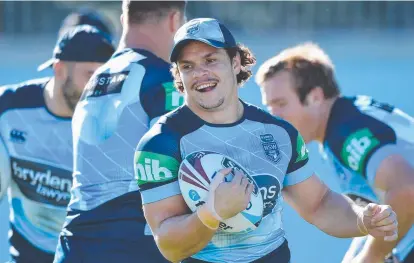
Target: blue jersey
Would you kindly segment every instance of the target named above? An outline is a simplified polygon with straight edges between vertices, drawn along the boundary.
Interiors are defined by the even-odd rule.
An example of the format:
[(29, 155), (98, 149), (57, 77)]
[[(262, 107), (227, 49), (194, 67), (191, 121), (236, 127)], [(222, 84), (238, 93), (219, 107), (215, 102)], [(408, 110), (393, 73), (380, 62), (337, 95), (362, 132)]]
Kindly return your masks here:
[(12, 255), (22, 255), (30, 244), (34, 247), (46, 253), (54, 253), (60, 231), (66, 215), (66, 208), (70, 199), (70, 191), (72, 184), (72, 148), (71, 119), (58, 117), (47, 110), (43, 94), (45, 85), (49, 80), (48, 78), (29, 81), (18, 85), (0, 87), (0, 136), (7, 149), (10, 159), (11, 182), (8, 190), (10, 206), (10, 218), (12, 234), (10, 239)]
[[(248, 233), (229, 233), (219, 230), (206, 247), (192, 257), (196, 259), (211, 262), (252, 262), (274, 251), (285, 242), (285, 235), (282, 225), (282, 202), (281, 191), (285, 186), (294, 185), (312, 176), (313, 170), (308, 163), (307, 149), (301, 136), (290, 124), (269, 114), (254, 106), (243, 103), (244, 109), (243, 117), (236, 123), (223, 125), (206, 123), (191, 111), (187, 106), (183, 106), (175, 111), (162, 117), (143, 138), (139, 144), (135, 155), (136, 175), (144, 204), (156, 202), (169, 197), (182, 194), (178, 183), (178, 168), (183, 159), (189, 154), (198, 151), (211, 151), (220, 153), (230, 157), (244, 167), (254, 179), (258, 185), (262, 194), (264, 203), (264, 211), (263, 218), (258, 228)], [(279, 255), (280, 262), (285, 262), (289, 260)], [(280, 249), (279, 253), (287, 252)]]
[[(375, 176), (380, 163), (388, 156), (395, 154), (401, 155), (414, 166), (414, 123), (414, 119), (400, 110), (390, 105), (379, 102), (367, 96), (359, 96), (351, 98), (343, 97), (337, 99), (332, 108), (327, 126), (324, 144), (328, 154), (336, 170), (341, 188), (343, 192), (362, 205), (372, 202), (383, 203), (384, 194), (382, 190), (375, 187)], [(398, 245), (395, 251), (400, 253), (402, 259), (414, 246), (414, 228), (412, 228)]]
[[(144, 234), (145, 219), (141, 207), (141, 201), (136, 182), (133, 175), (133, 159), (135, 148), (140, 139), (149, 129), (151, 121), (182, 104), (183, 98), (173, 85), (169, 64), (148, 51), (127, 48), (119, 51), (105, 64), (96, 71), (88, 83), (75, 110), (72, 123), (73, 130), (74, 162), (73, 186), (65, 228), (62, 234), (89, 237), (103, 236), (107, 238), (139, 241)], [(96, 224), (96, 228), (89, 228), (91, 222)], [(134, 223), (129, 230), (127, 225)], [(149, 227), (147, 233), (150, 234)]]

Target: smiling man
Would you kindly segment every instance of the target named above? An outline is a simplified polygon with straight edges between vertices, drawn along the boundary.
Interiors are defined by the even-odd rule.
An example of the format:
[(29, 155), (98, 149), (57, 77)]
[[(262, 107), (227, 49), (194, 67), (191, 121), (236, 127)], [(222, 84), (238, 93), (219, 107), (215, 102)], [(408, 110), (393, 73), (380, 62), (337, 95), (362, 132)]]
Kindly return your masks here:
[[(287, 201), (307, 220), (329, 234), (340, 237), (364, 236), (370, 234), (382, 239), (392, 240), (397, 237), (397, 225), (395, 215), (390, 207), (372, 204), (364, 210), (345, 197), (331, 191), (315, 176), (308, 160), (307, 150), (301, 135), (290, 124), (240, 100), (238, 93), (239, 88), (251, 75), (250, 67), (256, 62), (250, 50), (237, 43), (229, 30), (216, 19), (202, 18), (189, 21), (178, 30), (174, 38), (175, 44), (171, 54), (172, 70), (176, 87), (185, 94), (185, 105), (162, 117), (142, 138), (135, 154), (135, 173), (142, 197), (145, 216), (154, 234), (155, 240), (160, 250), (167, 259), (173, 262), (273, 262), (290, 263), (290, 253), (281, 222), (282, 210), (282, 192)], [(219, 229), (220, 222), (235, 215), (247, 208), (253, 188), (247, 177), (237, 172), (232, 181), (224, 183), (224, 177), (231, 169), (220, 170), (212, 181), (206, 204), (199, 206), (197, 212), (191, 213), (184, 200), (178, 184), (178, 168), (184, 157), (191, 153), (202, 150), (217, 152), (232, 158), (247, 170), (261, 188), (278, 190), (270, 196), (263, 196), (264, 201), (270, 205), (264, 210), (262, 222), (256, 229), (246, 233), (227, 233)], [(147, 167), (150, 161), (158, 170), (148, 177), (141, 167)], [(278, 151), (269, 152), (271, 145), (278, 146)], [(161, 169), (164, 176), (158, 176)]]

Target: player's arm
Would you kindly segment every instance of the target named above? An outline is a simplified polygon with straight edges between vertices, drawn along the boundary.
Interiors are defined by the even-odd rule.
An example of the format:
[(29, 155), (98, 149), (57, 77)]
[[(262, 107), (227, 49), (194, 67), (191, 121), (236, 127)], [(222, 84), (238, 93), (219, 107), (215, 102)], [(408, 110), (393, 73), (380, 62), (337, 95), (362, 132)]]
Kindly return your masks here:
[[(368, 239), (362, 251), (358, 257), (361, 258), (361, 262), (380, 262), (396, 245), (400, 239), (404, 237), (404, 236), (414, 223), (414, 169), (403, 157), (397, 154), (394, 154), (387, 157), (381, 161), (375, 174), (375, 186), (385, 191), (385, 195), (384, 202), (392, 207), (396, 213), (398, 218), (398, 226), (399, 238), (392, 242), (385, 242), (379, 239)], [(381, 223), (374, 221), (373, 224), (381, 225)], [(390, 145), (389, 147), (394, 147)]]
[[(367, 235), (369, 231), (376, 236), (385, 236), (385, 231), (390, 230), (390, 236), (394, 236), (393, 232), (395, 227), (393, 224), (394, 219), (391, 208), (387, 206), (380, 206), (372, 204), (365, 209), (358, 206), (350, 199), (329, 189), (316, 175), (312, 175), (309, 179), (297, 184), (285, 187), (284, 190), (284, 196), (286, 200), (305, 220), (314, 225), (329, 235), (342, 238), (354, 237)], [(383, 230), (374, 226), (369, 222), (370, 218), (376, 219), (376, 215), (382, 217), (384, 214), (389, 216), (382, 220), (387, 228)]]
[(388, 126), (380, 122), (367, 119), (359, 129), (349, 134), (337, 148), (333, 147), (333, 152), (342, 162), (345, 166), (366, 178), (369, 184), (374, 187), (382, 190), (385, 194), (383, 199), (384, 203), (390, 205), (397, 214), (399, 238), (394, 242), (385, 242), (380, 239), (375, 239), (369, 238), (365, 244), (361, 254), (357, 257), (364, 262), (371, 262), (382, 261), (385, 255), (387, 255), (397, 243), (406, 233), (414, 222), (414, 209), (413, 205), (414, 199), (414, 174), (413, 167), (399, 154), (405, 150), (395, 143), (397, 142), (395, 131)]
[[(177, 195), (152, 203), (144, 204), (144, 210), (145, 216), (153, 232), (156, 243), (164, 257), (173, 262), (178, 262), (195, 254), (206, 246), (216, 232), (215, 226), (218, 227), (219, 221), (210, 215), (208, 211), (203, 211), (206, 215), (205, 220), (210, 220), (212, 229), (204, 225), (196, 213), (191, 213), (181, 195)], [(204, 210), (205, 206), (199, 209)]]
[[(218, 173), (210, 185), (209, 195), (205, 204), (200, 206), (195, 214), (190, 211), (181, 194), (177, 180), (180, 157), (177, 140), (167, 135), (158, 134), (149, 139), (144, 138), (139, 145), (135, 156), (136, 172), (143, 201), (143, 206), (145, 217), (152, 230), (155, 240), (162, 254), (169, 260), (173, 262), (178, 262), (195, 254), (205, 247), (218, 229), (220, 217), (225, 219), (233, 216), (247, 207), (253, 187), (247, 179), (243, 179), (241, 175), (235, 176), (232, 182), (223, 183), (224, 177), (230, 170)], [(155, 167), (162, 167), (164, 176), (158, 177), (160, 169), (152, 173), (152, 177), (142, 175), (146, 167), (153, 160), (157, 161)], [(235, 197), (226, 199), (224, 195), (216, 199), (223, 202), (215, 202), (216, 188), (223, 194), (234, 193)], [(154, 180), (155, 177), (162, 178), (162, 180)], [(242, 189), (243, 193), (237, 194)], [(150, 165), (154, 168), (154, 162)], [(141, 171), (137, 168), (141, 165)], [(157, 129), (157, 125), (152, 130)]]
[[(357, 206), (352, 200), (329, 189), (314, 173), (308, 162), (308, 156), (305, 144), (300, 134), (292, 128), (290, 132), (292, 144), (292, 156), (285, 179), (283, 192), (287, 202), (306, 220), (328, 234), (333, 236), (346, 238), (367, 235), (366, 228), (371, 235), (380, 236), (384, 236), (387, 230), (391, 231), (388, 238), (395, 238), (394, 231), (396, 227), (393, 222), (395, 218), (390, 207), (386, 206), (371, 205), (364, 209)], [(385, 227), (375, 227), (369, 223), (371, 217), (374, 219), (384, 217), (382, 221)]]
[[(5, 142), (4, 141), (0, 133), (0, 200), (6, 195), (11, 179), (11, 174), (10, 159)], [(12, 105), (9, 105), (13, 102), (12, 97), (14, 90), (5, 85), (0, 88), (0, 116)]]

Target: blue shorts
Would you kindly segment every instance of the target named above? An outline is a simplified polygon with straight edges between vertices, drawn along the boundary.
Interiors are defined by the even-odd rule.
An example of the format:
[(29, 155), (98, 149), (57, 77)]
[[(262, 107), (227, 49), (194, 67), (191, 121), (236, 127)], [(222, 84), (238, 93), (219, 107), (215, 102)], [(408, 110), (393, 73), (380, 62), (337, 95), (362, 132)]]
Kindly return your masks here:
[(10, 262), (17, 263), (34, 263), (32, 262), (41, 263), (53, 263), (54, 254), (46, 252), (36, 247), (28, 241), (15, 229), (13, 225), (10, 226), (11, 234), (9, 241), (12, 248), (10, 251), (12, 252), (11, 255), (12, 261)]
[[(289, 263), (290, 261), (291, 256), (290, 251), (287, 240), (285, 240), (280, 246), (273, 251), (266, 255), (252, 262), (253, 263)], [(209, 262), (196, 259), (192, 258), (187, 258), (180, 262), (183, 263), (209, 263)]]
[[(140, 242), (132, 243), (126, 240), (114, 242), (106, 239), (79, 239), (75, 237), (60, 236), (55, 256), (54, 263), (90, 263), (88, 262), (111, 263), (119, 262), (126, 263), (137, 263), (165, 263), (169, 262), (161, 255), (158, 249), (154, 244), (153, 236), (147, 236)], [(149, 245), (144, 244), (147, 241)]]
[(67, 215), (67, 219), (64, 225), (59, 239), (54, 261), (56, 263), (77, 263), (88, 262), (110, 263), (119, 262), (126, 263), (130, 262), (151, 263), (167, 263), (168, 261), (163, 257), (155, 243), (153, 236), (145, 234), (146, 221), (143, 215), (140, 193), (138, 191), (125, 194), (91, 210), (87, 211), (69, 210)]

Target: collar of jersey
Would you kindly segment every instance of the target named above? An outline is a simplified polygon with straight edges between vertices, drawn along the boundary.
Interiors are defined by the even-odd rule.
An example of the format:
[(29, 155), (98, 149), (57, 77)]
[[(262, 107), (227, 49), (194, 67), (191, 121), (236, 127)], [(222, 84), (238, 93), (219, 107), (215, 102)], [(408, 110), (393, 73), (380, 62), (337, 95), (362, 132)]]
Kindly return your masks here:
[(244, 108), (243, 110), (243, 114), (240, 119), (235, 122), (231, 123), (223, 124), (210, 123), (202, 119), (196, 114), (187, 106), (186, 107), (187, 110), (198, 119), (205, 125), (213, 127), (233, 127), (238, 125), (244, 121), (245, 121), (246, 117), (247, 107), (246, 103), (240, 99), (239, 99), (242, 104)]

